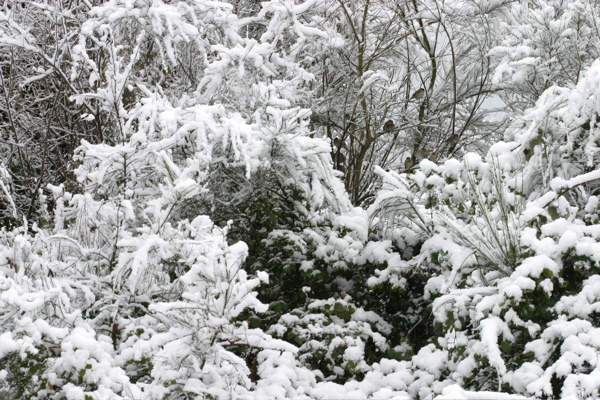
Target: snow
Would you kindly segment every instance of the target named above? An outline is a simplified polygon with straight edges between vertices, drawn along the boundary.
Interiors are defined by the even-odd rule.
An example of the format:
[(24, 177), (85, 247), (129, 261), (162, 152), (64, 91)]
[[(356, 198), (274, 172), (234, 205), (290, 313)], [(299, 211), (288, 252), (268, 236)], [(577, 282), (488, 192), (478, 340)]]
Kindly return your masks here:
[(449, 385), (443, 389), (442, 394), (434, 398), (434, 400), (501, 400), (528, 400), (528, 398), (526, 397), (497, 392), (491, 392), (487, 391), (479, 392), (468, 391), (463, 389), (457, 385)]
[(551, 187), (555, 192), (559, 192), (572, 189), (582, 184), (600, 180), (600, 169), (584, 174), (577, 176), (567, 180), (559, 177), (554, 178), (550, 183)]

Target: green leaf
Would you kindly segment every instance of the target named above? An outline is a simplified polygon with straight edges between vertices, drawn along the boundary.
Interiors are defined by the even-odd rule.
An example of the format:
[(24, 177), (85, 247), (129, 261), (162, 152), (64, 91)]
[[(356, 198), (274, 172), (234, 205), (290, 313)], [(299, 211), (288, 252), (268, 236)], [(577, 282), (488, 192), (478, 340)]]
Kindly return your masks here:
[(258, 316), (255, 315), (250, 317), (249, 316), (248, 320), (252, 328), (260, 328), (261, 326), (262, 321), (261, 320)]
[(288, 310), (288, 307), (286, 303), (282, 301), (278, 301), (271, 303), (269, 308), (274, 312), (277, 313), (282, 313)]
[(548, 207), (549, 216), (554, 220), (556, 220), (560, 218), (560, 214), (558, 212), (557, 207), (553, 206)]

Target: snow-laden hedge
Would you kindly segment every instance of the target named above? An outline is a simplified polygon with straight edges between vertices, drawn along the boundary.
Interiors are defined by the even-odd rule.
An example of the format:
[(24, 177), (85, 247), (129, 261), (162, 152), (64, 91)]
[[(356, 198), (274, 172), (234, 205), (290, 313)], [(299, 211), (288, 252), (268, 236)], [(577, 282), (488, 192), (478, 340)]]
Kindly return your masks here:
[[(476, 154), (468, 154), (461, 160), (449, 160), (440, 165), (424, 160), (416, 173), (402, 175), (380, 171), (386, 185), (374, 206), (383, 224), (403, 225), (426, 238), (419, 254), (412, 262), (415, 267), (428, 265), (436, 267), (426, 286), (426, 296), (431, 302), (431, 311), (442, 334), (413, 358), (412, 368), (424, 368), (435, 376), (435, 380), (447, 379), (469, 388), (504, 391), (542, 398), (549, 395), (572, 399), (597, 398), (600, 388), (598, 354), (600, 291), (600, 237), (598, 188), (600, 179), (597, 124), (600, 62), (596, 62), (586, 73), (585, 78), (573, 89), (553, 87), (546, 91), (536, 107), (522, 118), (522, 128), (515, 124), (514, 141), (494, 144), (484, 160)], [(436, 367), (426, 364), (430, 352), (438, 356)], [(394, 274), (395, 267), (389, 267), (379, 275)]]

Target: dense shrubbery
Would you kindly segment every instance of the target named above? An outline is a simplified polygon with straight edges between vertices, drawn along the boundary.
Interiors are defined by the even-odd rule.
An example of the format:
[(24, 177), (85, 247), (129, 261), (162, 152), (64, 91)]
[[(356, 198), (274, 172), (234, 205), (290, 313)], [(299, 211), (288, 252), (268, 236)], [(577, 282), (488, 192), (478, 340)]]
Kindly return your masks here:
[(556, 4), (539, 1), (523, 4), (415, 2), (269, 1), (259, 7), (253, 2), (131, 0), (48, 2), (5, 2), (0, 11), (0, 50), (4, 108), (0, 118), (0, 219), (0, 397), (29, 399), (348, 398), (430, 398), (437, 395), (472, 398), (477, 390), (540, 398), (595, 398), (599, 397), (600, 229), (598, 114), (600, 65), (597, 57), (597, 6), (591, 2)]

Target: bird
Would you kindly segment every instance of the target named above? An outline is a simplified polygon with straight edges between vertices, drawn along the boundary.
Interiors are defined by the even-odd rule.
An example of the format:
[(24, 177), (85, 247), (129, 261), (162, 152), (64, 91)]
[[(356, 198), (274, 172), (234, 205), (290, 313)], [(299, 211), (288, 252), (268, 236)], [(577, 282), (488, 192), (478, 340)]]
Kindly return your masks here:
[(413, 158), (414, 157), (410, 156), (405, 159), (404, 166), (406, 170), (410, 169), (415, 163)]
[(413, 158), (417, 160), (419, 162), (426, 158), (427, 158), (427, 153), (428, 153), (426, 149), (420, 149), (414, 153)]
[(425, 97), (425, 90), (422, 88), (419, 89), (413, 93), (410, 100), (417, 99), (421, 99)]
[(354, 131), (356, 128), (356, 124), (352, 118), (352, 117), (350, 114), (346, 113), (344, 117), (344, 119), (346, 123), (346, 130), (350, 131)]
[(458, 143), (459, 139), (459, 136), (454, 134), (452, 134), (447, 140), (446, 138), (445, 145), (447, 153), (452, 153), (456, 147)]
[(383, 131), (387, 133), (396, 131), (396, 127), (393, 121), (392, 120), (388, 120), (384, 125), (383, 127)]

